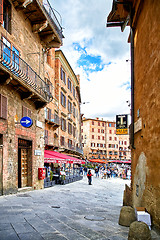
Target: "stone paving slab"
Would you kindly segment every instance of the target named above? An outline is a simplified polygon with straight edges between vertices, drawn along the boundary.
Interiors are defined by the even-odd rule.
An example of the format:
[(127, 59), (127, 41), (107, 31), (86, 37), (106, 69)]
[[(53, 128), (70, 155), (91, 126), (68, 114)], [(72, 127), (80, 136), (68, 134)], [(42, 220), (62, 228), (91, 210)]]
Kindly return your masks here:
[[(89, 186), (86, 176), (83, 180), (65, 185), (55, 185), (52, 187), (41, 190), (5, 196), (0, 196), (0, 240), (62, 240), (127, 240), (129, 228), (128, 227), (120, 226), (118, 223), (119, 216), (122, 205), (123, 193), (126, 183), (130, 184), (130, 180), (114, 179), (101, 179), (93, 177), (93, 185)], [(151, 232), (153, 240), (160, 240), (160, 236), (153, 230)], [(85, 216), (95, 216), (95, 219), (86, 219)]]

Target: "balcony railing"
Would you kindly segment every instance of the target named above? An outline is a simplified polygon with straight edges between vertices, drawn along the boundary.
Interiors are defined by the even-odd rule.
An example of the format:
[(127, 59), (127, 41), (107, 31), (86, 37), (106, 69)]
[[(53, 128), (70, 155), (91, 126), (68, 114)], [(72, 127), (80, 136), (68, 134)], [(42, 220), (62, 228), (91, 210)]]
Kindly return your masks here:
[(73, 151), (79, 153), (79, 154), (83, 154), (83, 149), (77, 146), (74, 145), (76, 144), (72, 144), (69, 142), (66, 143), (63, 139), (63, 141), (61, 141), (61, 147), (66, 149), (67, 150)]
[(51, 124), (61, 125), (60, 124), (60, 120), (58, 115), (57, 114), (53, 114), (49, 112), (47, 108), (45, 110), (45, 120), (46, 120)]
[(48, 0), (44, 0), (43, 2), (43, 6), (45, 11), (49, 17), (52, 22), (52, 23), (54, 26), (61, 40), (62, 40), (63, 36), (62, 31), (62, 27), (59, 22), (55, 14), (53, 9), (50, 4)]
[(15, 75), (15, 77), (21, 78), (19, 79), (24, 81), (23, 82), (39, 94), (48, 102), (52, 100), (52, 96), (51, 91), (52, 85), (50, 81), (48, 79), (46, 83), (32, 68), (9, 47), (1, 40), (0, 41), (0, 64), (2, 64), (6, 69), (8, 71)]

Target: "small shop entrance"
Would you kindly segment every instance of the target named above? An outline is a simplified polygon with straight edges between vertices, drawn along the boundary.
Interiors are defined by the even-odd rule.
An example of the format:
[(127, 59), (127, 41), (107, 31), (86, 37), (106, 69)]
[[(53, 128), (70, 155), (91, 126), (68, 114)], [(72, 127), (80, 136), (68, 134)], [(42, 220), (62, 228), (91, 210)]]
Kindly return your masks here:
[(22, 139), (18, 139), (18, 188), (28, 187), (32, 185), (32, 143), (33, 142)]

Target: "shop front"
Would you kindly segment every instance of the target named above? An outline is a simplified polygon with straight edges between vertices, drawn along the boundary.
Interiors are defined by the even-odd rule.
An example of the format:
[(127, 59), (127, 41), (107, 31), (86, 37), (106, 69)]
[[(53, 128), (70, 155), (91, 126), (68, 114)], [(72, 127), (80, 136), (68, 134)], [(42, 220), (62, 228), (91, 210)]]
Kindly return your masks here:
[(46, 171), (46, 177), (44, 181), (44, 187), (49, 187), (54, 185), (55, 184), (64, 184), (69, 183), (80, 180), (84, 177), (81, 175), (80, 174), (80, 166), (85, 163), (83, 160), (66, 155), (55, 151), (45, 150), (44, 155), (44, 164)]

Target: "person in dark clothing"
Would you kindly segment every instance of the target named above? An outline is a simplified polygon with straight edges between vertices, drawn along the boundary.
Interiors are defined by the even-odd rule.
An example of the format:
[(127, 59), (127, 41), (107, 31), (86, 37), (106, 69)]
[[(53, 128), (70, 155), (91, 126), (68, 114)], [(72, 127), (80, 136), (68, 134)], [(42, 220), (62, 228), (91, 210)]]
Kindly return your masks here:
[(88, 184), (91, 185), (93, 184), (91, 184), (92, 180), (92, 174), (90, 169), (87, 174), (88, 180)]

